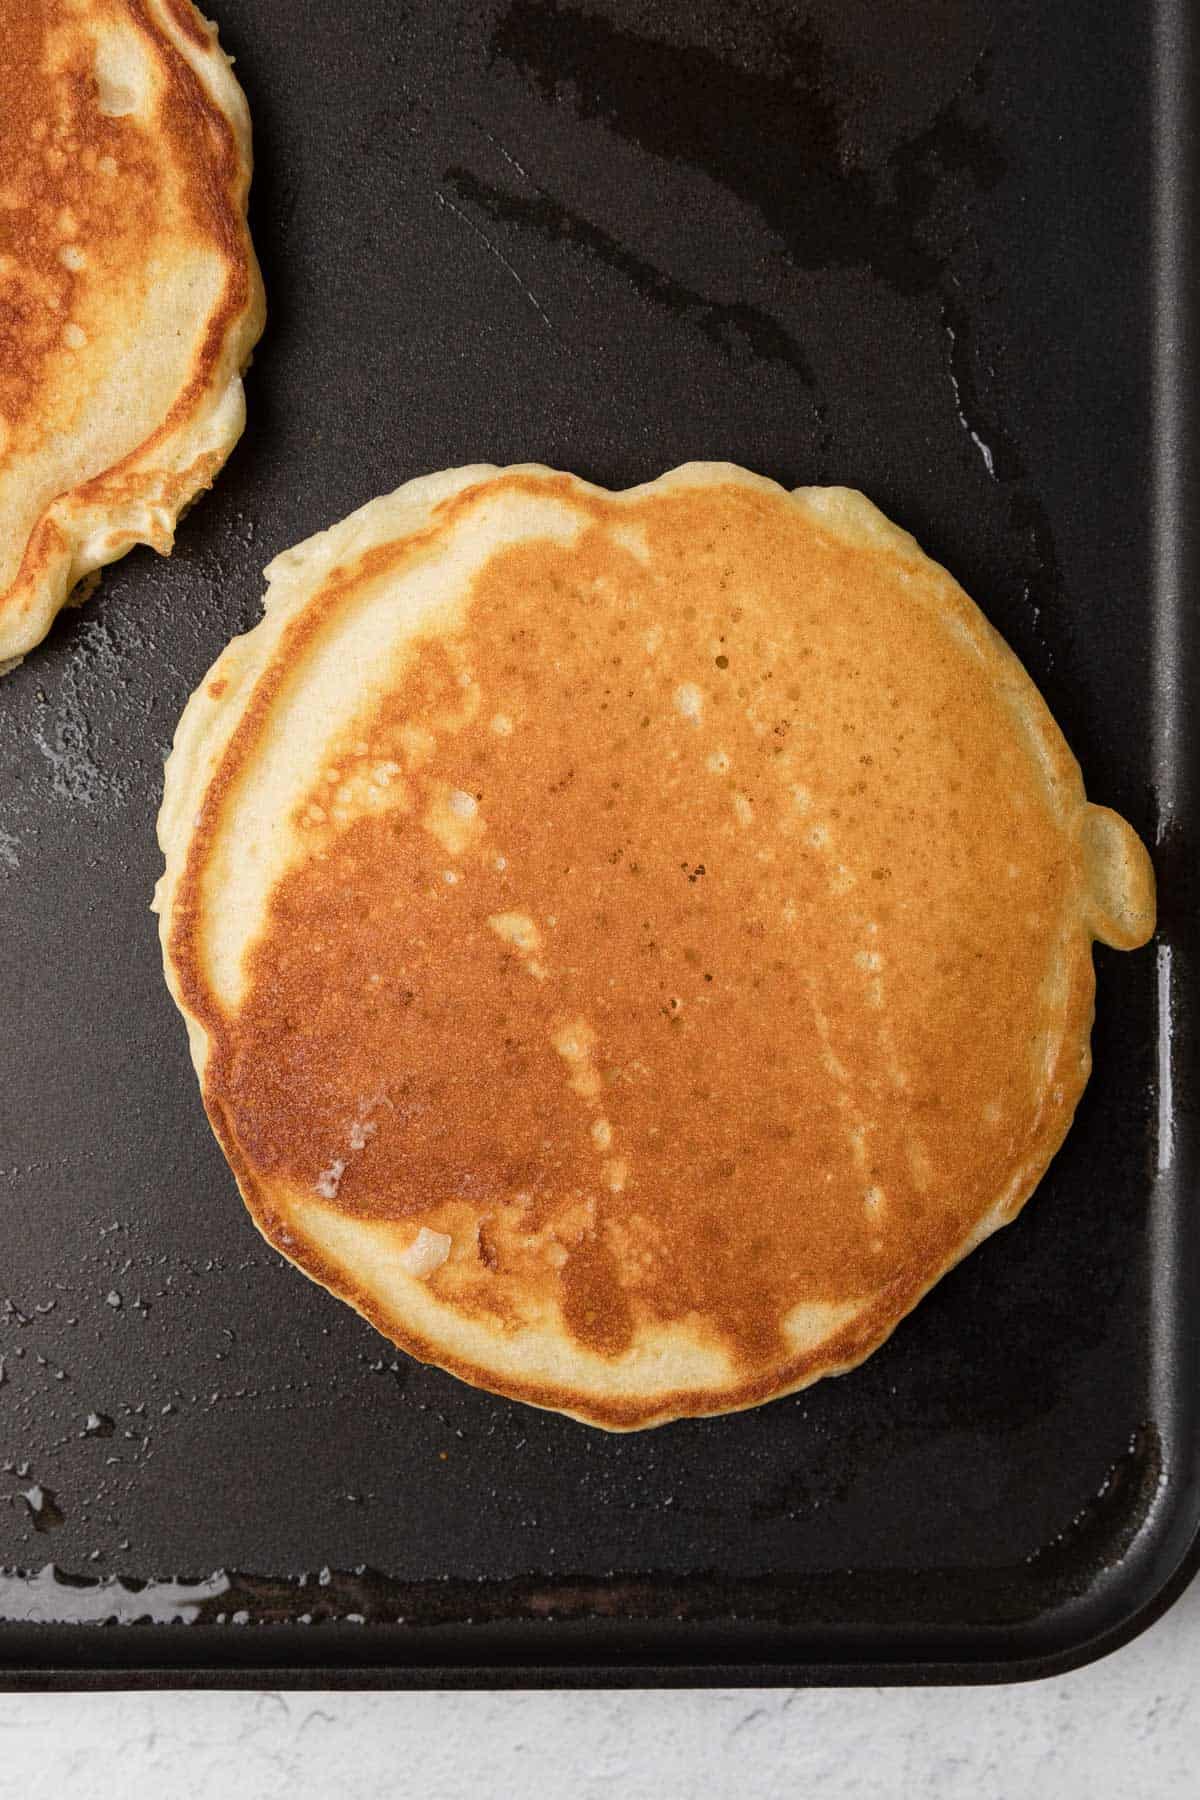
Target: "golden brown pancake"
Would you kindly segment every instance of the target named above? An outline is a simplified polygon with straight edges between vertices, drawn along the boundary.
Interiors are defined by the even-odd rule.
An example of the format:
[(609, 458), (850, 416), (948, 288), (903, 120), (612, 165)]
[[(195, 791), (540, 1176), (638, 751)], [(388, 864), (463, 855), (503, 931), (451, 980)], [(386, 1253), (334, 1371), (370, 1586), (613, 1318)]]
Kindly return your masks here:
[(263, 290), (244, 220), (250, 171), (250, 126), (245, 100), (211, 28), (186, 0), (0, 0), (0, 598), (0, 670), (41, 641), (57, 611), (87, 577), (140, 542), (168, 554), (180, 509), (211, 481), (243, 429), (244, 402), (240, 377), (264, 322)]
[(951, 1264), (1020, 1209), (1062, 1141), (1089, 1070), (1093, 938), (1132, 948), (1153, 929), (1153, 884), (1145, 849), (1122, 819), (1086, 802), (1079, 770), (1031, 680), (953, 580), (858, 493), (784, 489), (727, 464), (695, 464), (620, 494), (539, 467), (463, 469), (412, 483), (274, 561), (263, 623), (228, 647), (187, 706), (168, 767), (159, 831), (167, 865), (157, 896), (168, 983), (185, 1016), (208, 1113), (256, 1224), (272, 1244), (409, 1352), (490, 1389), (615, 1430), (750, 1406), (861, 1362)]

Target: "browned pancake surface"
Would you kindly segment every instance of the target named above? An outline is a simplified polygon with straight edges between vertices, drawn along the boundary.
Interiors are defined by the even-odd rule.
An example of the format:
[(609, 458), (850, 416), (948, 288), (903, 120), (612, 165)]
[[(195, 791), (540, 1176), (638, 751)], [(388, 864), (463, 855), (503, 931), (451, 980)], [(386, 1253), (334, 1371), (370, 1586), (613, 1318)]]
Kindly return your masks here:
[[(0, 656), (20, 654), (38, 640), (75, 581), (140, 540), (169, 550), (175, 515), (220, 465), (241, 428), (240, 393), (215, 417), (262, 327), (262, 290), (244, 222), (250, 142), (243, 99), (211, 32), (187, 0), (0, 0), (0, 521)], [(173, 319), (160, 318), (154, 304), (168, 279), (175, 280)]]
[[(270, 1231), (276, 1195), (296, 1189), (351, 1217), (448, 1233), (455, 1253), (427, 1278), (432, 1294), (504, 1336), (551, 1315), (574, 1345), (618, 1363), (646, 1332), (673, 1325), (727, 1357), (727, 1405), (764, 1397), (867, 1349), (981, 1230), (1017, 1209), (1060, 1141), (1086, 1078), (1092, 985), (1082, 793), (1073, 763), (1023, 675), (1024, 725), (998, 693), (997, 674), (1017, 667), (994, 639), (978, 654), (946, 618), (970, 603), (912, 547), (848, 540), (778, 492), (734, 482), (612, 499), (563, 479), (560, 490), (585, 521), (573, 544), (534, 540), (499, 551), (475, 578), (460, 629), (420, 636), (397, 667), (368, 674), (366, 702), (293, 812), (300, 849), (274, 889), (236, 1010), (215, 1006), (186, 923), (222, 801), (270, 720), (269, 687), (370, 577), (417, 553), (406, 540), (343, 568), (297, 622), (224, 756), (177, 903), (172, 955), (186, 1004), (211, 1037), (204, 1095), (252, 1207)], [(855, 1307), (854, 1329), (805, 1362), (787, 1320), (805, 1303)], [(614, 1422), (638, 1422), (638, 1404), (605, 1406), (530, 1382), (524, 1395)], [(481, 500), (472, 488), (434, 514), (438, 530)], [(353, 796), (383, 784), (390, 803), (364, 811)], [(522, 1385), (460, 1366), (459, 1372), (514, 1392)], [(518, 472), (499, 479), (543, 489), (548, 477)]]

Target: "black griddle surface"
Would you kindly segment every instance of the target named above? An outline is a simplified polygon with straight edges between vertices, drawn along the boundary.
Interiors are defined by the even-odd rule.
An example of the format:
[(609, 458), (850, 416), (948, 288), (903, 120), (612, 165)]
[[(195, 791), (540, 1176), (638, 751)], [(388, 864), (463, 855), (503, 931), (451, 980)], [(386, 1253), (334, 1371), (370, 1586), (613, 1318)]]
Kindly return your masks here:
[[(1185, 329), (1184, 147), (1163, 146), (1164, 107), (1187, 129), (1185, 7), (970, 0), (471, 6), (212, 0), (254, 113), (257, 166), (251, 214), (271, 315), (247, 383), (250, 426), (212, 493), (185, 518), (170, 562), (136, 551), (0, 686), (0, 1564), (0, 1682), (971, 1679), (1055, 1668), (1134, 1628), (1176, 1580), (1196, 1525), (1196, 1246), (1184, 1214), (1195, 1167), (1193, 744), (1185, 702), (1196, 624), (1183, 614), (1191, 418), (1168, 378)], [(271, 1252), (254, 1232), (206, 1124), (149, 916), (162, 762), (185, 699), (228, 638), (259, 617), (262, 567), (275, 553), (416, 474), (465, 462), (539, 460), (621, 487), (691, 458), (729, 458), (785, 482), (858, 485), (953, 571), (1024, 660), (1081, 759), (1091, 797), (1119, 808), (1158, 849), (1165, 924), (1158, 945), (1130, 957), (1100, 951), (1095, 1073), (1067, 1144), (1020, 1221), (974, 1253), (859, 1372), (761, 1410), (617, 1439), (476, 1391), (409, 1361)], [(141, 1614), (188, 1626), (86, 1623)]]

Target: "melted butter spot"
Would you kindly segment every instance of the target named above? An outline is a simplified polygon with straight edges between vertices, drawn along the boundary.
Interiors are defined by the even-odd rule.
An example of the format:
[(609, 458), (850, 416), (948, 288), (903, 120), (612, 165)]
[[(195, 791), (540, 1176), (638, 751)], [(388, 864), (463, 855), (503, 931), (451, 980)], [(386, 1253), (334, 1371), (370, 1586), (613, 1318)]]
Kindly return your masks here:
[(618, 1194), (624, 1191), (628, 1177), (628, 1165), (625, 1158), (615, 1158), (608, 1161), (603, 1165), (602, 1174), (611, 1192)]
[(501, 713), (496, 713), (491, 720), (490, 728), (495, 735), (505, 737), (511, 735), (513, 731), (513, 721), (508, 715)]
[(882, 968), (882, 960), (877, 953), (869, 951), (859, 951), (855, 953), (854, 960), (856, 966), (859, 970), (869, 973), (876, 973)]
[(809, 843), (814, 849), (823, 850), (829, 845), (829, 833), (823, 825), (816, 825), (809, 831), (808, 838)]
[(59, 261), (69, 270), (73, 272), (80, 272), (86, 265), (86, 258), (83, 252), (73, 244), (66, 244), (60, 248), (58, 255)]
[(456, 789), (451, 791), (449, 798), (449, 804), (451, 811), (461, 818), (469, 819), (474, 817), (478, 809), (478, 804), (474, 796), (461, 789)]
[(882, 1189), (877, 1186), (871, 1186), (866, 1192), (864, 1199), (864, 1210), (871, 1216), (877, 1216), (883, 1209), (885, 1197)]
[(728, 754), (721, 749), (712, 753), (706, 760), (706, 767), (709, 772), (716, 774), (722, 774), (727, 773), (731, 765), (731, 760)]
[(604, 1152), (610, 1148), (613, 1140), (612, 1127), (608, 1120), (601, 1118), (593, 1122), (591, 1129), (591, 1136), (597, 1150)]
[(68, 322), (65, 326), (63, 332), (63, 340), (68, 347), (76, 350), (84, 347), (87, 342), (87, 337), (83, 330), (74, 322)]
[(751, 824), (754, 816), (752, 804), (747, 796), (740, 791), (733, 794), (732, 799), (733, 810), (738, 821), (743, 827)]
[(644, 639), (644, 643), (647, 655), (652, 657), (656, 655), (661, 646), (664, 634), (662, 627), (656, 625), (647, 632)]

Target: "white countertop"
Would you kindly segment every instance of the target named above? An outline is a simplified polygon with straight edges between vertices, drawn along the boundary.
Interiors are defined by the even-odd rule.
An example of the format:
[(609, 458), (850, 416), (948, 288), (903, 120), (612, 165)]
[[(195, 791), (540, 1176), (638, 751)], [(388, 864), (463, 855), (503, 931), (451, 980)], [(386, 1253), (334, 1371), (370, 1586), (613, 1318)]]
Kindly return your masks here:
[(978, 1689), (463, 1693), (191, 1693), (0, 1696), (0, 1800), (275, 1800), (374, 1800), (513, 1797), (638, 1800), (703, 1794), (705, 1800), (908, 1800), (1196, 1800), (1200, 1780), (1200, 1582), (1148, 1632), (1114, 1656), (1074, 1674), (1027, 1686)]

